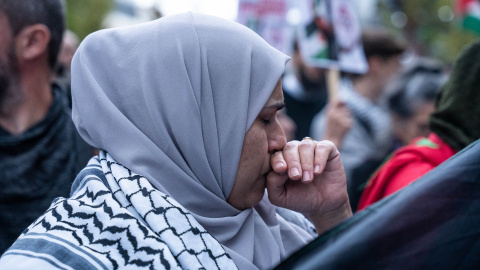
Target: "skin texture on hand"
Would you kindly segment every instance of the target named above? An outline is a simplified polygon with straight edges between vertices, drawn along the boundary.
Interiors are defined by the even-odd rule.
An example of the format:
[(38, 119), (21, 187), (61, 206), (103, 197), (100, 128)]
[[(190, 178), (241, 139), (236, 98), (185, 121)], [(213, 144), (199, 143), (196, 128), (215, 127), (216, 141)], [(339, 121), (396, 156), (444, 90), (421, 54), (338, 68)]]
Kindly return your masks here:
[(346, 188), (346, 178), (339, 152), (333, 143), (329, 141), (318, 142), (308, 139), (288, 142), (284, 149), (273, 154), (271, 160), (273, 171), (268, 174), (266, 187), (268, 191), (269, 200), (275, 205), (302, 213), (312, 220), (319, 234), (352, 215)]

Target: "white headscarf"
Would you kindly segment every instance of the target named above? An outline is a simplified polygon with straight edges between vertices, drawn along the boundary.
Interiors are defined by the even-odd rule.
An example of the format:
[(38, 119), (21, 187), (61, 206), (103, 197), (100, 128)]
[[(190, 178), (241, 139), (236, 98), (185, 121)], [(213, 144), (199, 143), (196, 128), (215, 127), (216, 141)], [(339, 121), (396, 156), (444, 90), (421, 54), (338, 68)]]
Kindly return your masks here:
[(167, 17), (151, 22), (127, 27), (99, 31), (87, 37), (82, 43), (73, 59), (72, 74), (73, 119), (82, 137), (93, 146), (105, 150), (119, 162), (133, 171), (146, 177), (159, 190), (171, 196), (191, 212), (195, 217), (226, 249), (240, 269), (261, 268), (270, 268), (280, 261), (284, 256), (303, 245), (310, 237), (304, 232), (275, 215), (275, 210), (265, 197), (256, 209), (238, 210), (226, 202), (234, 184), (245, 134), (267, 101), (284, 70), (288, 57), (270, 46), (251, 30), (237, 23), (206, 15), (186, 13)]

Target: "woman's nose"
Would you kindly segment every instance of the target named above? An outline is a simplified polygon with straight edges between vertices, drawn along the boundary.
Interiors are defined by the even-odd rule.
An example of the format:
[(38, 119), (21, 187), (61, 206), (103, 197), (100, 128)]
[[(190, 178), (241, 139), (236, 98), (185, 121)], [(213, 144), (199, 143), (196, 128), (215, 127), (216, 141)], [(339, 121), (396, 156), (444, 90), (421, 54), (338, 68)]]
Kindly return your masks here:
[(287, 142), (286, 139), (285, 134), (282, 127), (278, 121), (276, 121), (276, 124), (274, 129), (272, 129), (269, 135), (269, 148), (268, 146), (269, 153), (273, 153), (273, 152), (282, 150), (284, 146), (285, 146)]

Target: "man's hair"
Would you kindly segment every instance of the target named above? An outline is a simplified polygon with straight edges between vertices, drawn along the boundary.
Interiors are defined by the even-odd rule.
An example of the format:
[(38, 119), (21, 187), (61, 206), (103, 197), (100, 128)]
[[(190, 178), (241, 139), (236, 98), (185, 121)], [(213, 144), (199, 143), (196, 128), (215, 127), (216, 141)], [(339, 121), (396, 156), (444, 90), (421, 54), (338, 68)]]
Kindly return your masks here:
[(57, 57), (59, 52), (65, 27), (64, 4), (63, 0), (0, 0), (0, 12), (3, 12), (8, 19), (14, 37), (15, 36), (20, 33), (24, 28), (34, 24), (43, 24), (48, 28), (51, 34), (51, 39), (48, 45), (48, 63), (52, 70), (57, 61)]
[[(398, 36), (393, 34), (384, 28), (378, 27), (371, 28), (362, 30), (362, 43), (364, 51), (365, 56), (367, 61), (373, 56), (380, 57), (384, 60), (403, 54), (407, 47), (407, 45), (404, 39)], [(351, 73), (347, 72), (341, 73), (354, 80), (362, 77), (364, 74)]]
[(380, 28), (381, 29), (367, 29), (362, 32), (362, 40), (365, 56), (368, 60), (371, 56), (379, 56), (385, 58), (396, 56), (401, 54), (405, 51), (406, 47), (405, 41), (398, 36), (391, 33), (388, 30)]

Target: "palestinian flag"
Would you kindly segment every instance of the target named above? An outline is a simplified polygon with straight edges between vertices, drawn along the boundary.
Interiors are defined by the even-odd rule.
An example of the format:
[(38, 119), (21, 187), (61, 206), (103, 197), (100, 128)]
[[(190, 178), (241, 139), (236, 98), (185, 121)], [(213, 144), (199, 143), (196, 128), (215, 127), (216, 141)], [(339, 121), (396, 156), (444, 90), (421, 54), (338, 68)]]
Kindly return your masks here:
[(467, 29), (472, 30), (480, 35), (480, 0), (456, 0), (456, 8), (457, 12), (462, 19), (462, 24), (463, 28)]

